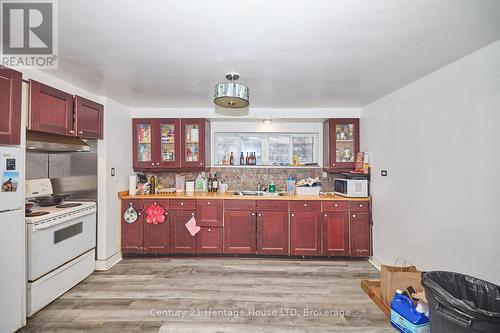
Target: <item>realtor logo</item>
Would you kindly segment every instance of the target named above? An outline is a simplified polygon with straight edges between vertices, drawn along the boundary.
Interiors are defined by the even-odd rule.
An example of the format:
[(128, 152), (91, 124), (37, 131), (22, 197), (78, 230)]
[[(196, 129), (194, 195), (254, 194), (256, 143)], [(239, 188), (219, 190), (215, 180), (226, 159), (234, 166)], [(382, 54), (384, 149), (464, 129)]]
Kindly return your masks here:
[(1, 36), (2, 40), (1, 45), (1, 60), (0, 64), (8, 67), (53, 69), (57, 68), (57, 45), (58, 37), (56, 4), (54, 0), (40, 1), (33, 0), (28, 2), (7, 0), (0, 0), (1, 4), (2, 30)]

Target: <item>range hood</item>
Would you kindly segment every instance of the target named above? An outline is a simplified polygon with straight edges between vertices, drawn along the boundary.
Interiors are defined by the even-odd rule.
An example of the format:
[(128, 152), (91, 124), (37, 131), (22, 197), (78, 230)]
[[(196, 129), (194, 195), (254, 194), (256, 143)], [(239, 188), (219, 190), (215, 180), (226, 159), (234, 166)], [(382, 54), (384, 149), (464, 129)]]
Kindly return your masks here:
[(27, 131), (26, 136), (26, 145), (27, 149), (31, 151), (50, 152), (79, 152), (83, 151), (87, 152), (91, 150), (89, 144), (77, 137), (72, 137), (45, 133), (33, 131)]

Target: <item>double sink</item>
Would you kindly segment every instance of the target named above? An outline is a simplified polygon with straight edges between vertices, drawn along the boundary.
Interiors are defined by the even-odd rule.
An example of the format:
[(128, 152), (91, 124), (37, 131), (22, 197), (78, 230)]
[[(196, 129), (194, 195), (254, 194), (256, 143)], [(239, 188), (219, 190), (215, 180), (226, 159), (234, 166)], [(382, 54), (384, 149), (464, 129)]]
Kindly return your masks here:
[(233, 195), (238, 196), (264, 196), (273, 197), (280, 196), (284, 196), (287, 194), (280, 192), (274, 192), (274, 193), (262, 191), (235, 191), (233, 194)]

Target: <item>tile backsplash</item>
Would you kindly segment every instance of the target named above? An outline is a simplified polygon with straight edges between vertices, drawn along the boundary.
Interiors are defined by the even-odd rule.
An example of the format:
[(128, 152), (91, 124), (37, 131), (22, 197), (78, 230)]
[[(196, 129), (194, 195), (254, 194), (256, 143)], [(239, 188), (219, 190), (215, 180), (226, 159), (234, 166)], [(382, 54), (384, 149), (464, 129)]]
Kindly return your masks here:
[[(207, 175), (216, 173), (219, 180), (222, 179), (229, 185), (229, 190), (256, 190), (258, 184), (268, 184), (272, 179), (277, 186), (278, 190), (286, 190), (286, 181), (289, 176), (293, 177), (297, 180), (310, 177), (314, 178), (317, 177), (321, 178), (322, 191), (326, 192), (333, 191), (333, 185), (334, 175), (328, 174), (328, 177), (322, 177), (322, 168), (265, 168), (261, 167), (251, 168), (253, 167), (241, 168), (213, 167), (207, 170)], [(175, 187), (175, 173), (159, 173), (154, 175), (157, 177), (157, 183), (166, 188)], [(187, 180), (195, 180), (199, 173), (184, 173)]]

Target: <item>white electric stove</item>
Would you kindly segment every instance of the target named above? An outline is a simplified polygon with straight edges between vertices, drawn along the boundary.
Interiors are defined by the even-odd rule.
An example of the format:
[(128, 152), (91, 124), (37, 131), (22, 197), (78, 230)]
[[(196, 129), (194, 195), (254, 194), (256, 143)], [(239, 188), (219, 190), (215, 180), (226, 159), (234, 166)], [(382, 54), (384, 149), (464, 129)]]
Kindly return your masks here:
[[(29, 316), (35, 313), (81, 281), (94, 271), (96, 238), (96, 202), (65, 201), (55, 206), (34, 206), (29, 214), (26, 214), (25, 220), (27, 224), (27, 269), (28, 277), (27, 310)], [(26, 180), (26, 198), (30, 199), (53, 194), (52, 185), (49, 179)]]

